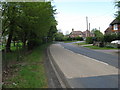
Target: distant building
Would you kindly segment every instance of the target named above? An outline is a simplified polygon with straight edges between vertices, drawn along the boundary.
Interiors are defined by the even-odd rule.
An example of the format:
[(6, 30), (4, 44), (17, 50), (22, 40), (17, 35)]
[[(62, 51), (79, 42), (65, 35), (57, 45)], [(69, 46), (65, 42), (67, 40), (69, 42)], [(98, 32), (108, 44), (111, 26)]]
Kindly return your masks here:
[(94, 37), (94, 34), (92, 33), (88, 30), (84, 31), (85, 32), (79, 31), (74, 31), (74, 29), (72, 29), (72, 31), (69, 36), (70, 38), (81, 37), (85, 38), (88, 37)]
[(88, 30), (87, 30), (83, 32), (83, 36), (84, 38), (89, 37), (94, 37), (94, 33), (93, 33)]
[(74, 29), (72, 29), (72, 31), (69, 36), (71, 38), (79, 37), (83, 37), (83, 33), (80, 31), (74, 31)]
[(106, 35), (107, 34), (116, 33), (120, 32), (120, 20), (118, 19), (114, 19), (110, 24), (108, 28), (104, 31)]

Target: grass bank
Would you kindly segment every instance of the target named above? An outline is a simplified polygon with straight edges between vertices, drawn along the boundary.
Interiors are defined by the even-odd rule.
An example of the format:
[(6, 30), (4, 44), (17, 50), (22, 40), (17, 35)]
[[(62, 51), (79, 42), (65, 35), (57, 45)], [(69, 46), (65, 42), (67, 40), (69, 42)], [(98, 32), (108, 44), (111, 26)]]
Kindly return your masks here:
[(117, 49), (119, 48), (106, 47), (101, 47), (95, 46), (91, 45), (93, 46), (83, 46), (91, 49), (95, 49), (104, 50)]
[[(45, 44), (45, 45), (40, 46), (36, 48), (30, 53), (23, 58), (25, 59), (17, 61), (18, 62), (14, 64), (14, 63), (8, 68), (9, 70), (10, 71), (6, 72), (3, 78), (4, 82), (3, 87), (6, 88), (46, 88), (48, 87), (46, 73), (45, 75), (44, 61), (43, 56), (44, 58), (44, 53), (43, 53), (45, 49), (49, 44)], [(11, 56), (10, 55), (11, 59), (15, 59)], [(7, 74), (9, 75), (6, 75)]]

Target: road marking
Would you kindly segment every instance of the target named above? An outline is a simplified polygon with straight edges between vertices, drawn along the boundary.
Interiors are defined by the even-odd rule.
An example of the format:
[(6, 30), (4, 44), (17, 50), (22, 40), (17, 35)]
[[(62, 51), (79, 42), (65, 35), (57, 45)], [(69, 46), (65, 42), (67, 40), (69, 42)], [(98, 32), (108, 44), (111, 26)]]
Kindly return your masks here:
[(109, 64), (98, 60), (92, 59), (93, 60), (100, 63), (107, 65), (109, 65)]
[[(81, 54), (76, 53), (74, 54), (81, 55), (86, 58), (88, 58), (100, 63), (107, 65), (109, 65), (109, 64), (95, 59), (89, 57)], [(73, 51), (69, 50), (67, 51), (69, 51), (73, 53), (75, 53)], [(66, 48), (66, 50), (67, 50), (67, 49)]]
[[(70, 50), (65, 48), (60, 44), (58, 44), (58, 46), (66, 50), (67, 51), (68, 51), (74, 54), (81, 55), (86, 58), (91, 59), (95, 61), (108, 66), (108, 65), (111, 66), (111, 65), (105, 62), (97, 60), (98, 59), (91, 58), (87, 56), (77, 53), (74, 52)], [(119, 68), (112, 66), (117, 69)]]
[[(109, 65), (109, 64), (98, 60), (91, 58), (87, 56), (82, 55), (83, 57), (88, 58), (100, 63), (107, 65)], [(81, 54), (76, 53), (76, 54), (81, 55)]]

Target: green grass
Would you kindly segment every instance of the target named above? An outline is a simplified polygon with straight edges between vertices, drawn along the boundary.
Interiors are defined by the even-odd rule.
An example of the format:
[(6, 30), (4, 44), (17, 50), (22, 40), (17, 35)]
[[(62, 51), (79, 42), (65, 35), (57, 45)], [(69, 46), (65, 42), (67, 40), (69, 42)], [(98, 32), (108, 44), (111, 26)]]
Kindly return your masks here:
[[(11, 43), (11, 50), (14, 51), (18, 48), (17, 47), (17, 43), (15, 43), (16, 47), (15, 45), (14, 47), (14, 43)], [(21, 41), (19, 44), (18, 42), (18, 47), (21, 48), (22, 48), (23, 43)], [(1, 44), (0, 46), (1, 51), (3, 49), (5, 49), (5, 43), (3, 46)]]
[(74, 43), (77, 45), (87, 45), (87, 43), (86, 42), (83, 42), (79, 43)]
[[(13, 51), (17, 50), (17, 42), (16, 44), (15, 42), (16, 47), (15, 45), (14, 47), (14, 43), (11, 43), (11, 50)], [(19, 43), (18, 44), (18, 48), (22, 48), (23, 43), (21, 42)]]
[(44, 50), (48, 45), (49, 44), (43, 45), (34, 49), (31, 54), (30, 54), (26, 56), (25, 57), (23, 61), (22, 60), (20, 64), (16, 64), (16, 67), (18, 67), (14, 69), (18, 69), (18, 72), (14, 73), (14, 75), (10, 77), (10, 78), (6, 80), (9, 84), (3, 85), (5, 88), (46, 88), (48, 87), (46, 74), (45, 73), (44, 62), (43, 64), (44, 60), (43, 58), (44, 54), (43, 52)]
[(104, 50), (115, 49), (119, 49), (117, 48), (108, 47), (104, 47), (92, 46), (83, 46), (91, 49), (99, 49)]
[(77, 42), (79, 40), (74, 40), (72, 41), (62, 41), (65, 43)]

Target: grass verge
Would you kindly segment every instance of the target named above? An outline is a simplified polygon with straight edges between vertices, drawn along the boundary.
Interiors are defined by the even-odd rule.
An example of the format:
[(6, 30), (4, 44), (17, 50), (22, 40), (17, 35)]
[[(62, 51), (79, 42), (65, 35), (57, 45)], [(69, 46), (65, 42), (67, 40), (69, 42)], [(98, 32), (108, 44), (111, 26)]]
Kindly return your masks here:
[(65, 43), (77, 42), (79, 40), (74, 40), (72, 41), (62, 41)]
[(115, 49), (119, 49), (117, 48), (108, 47), (104, 47), (92, 46), (83, 46), (91, 49), (97, 49), (104, 50)]
[(22, 60), (18, 62), (15, 64), (14, 64), (10, 67), (9, 68), (9, 73), (8, 71), (9, 76), (8, 74), (6, 79), (6, 77), (2, 77), (5, 78), (4, 81), (3, 89), (4, 88), (47, 88), (48, 86), (47, 81), (47, 77), (45, 73), (44, 62), (44, 58), (43, 60), (44, 54), (43, 52), (48, 45), (48, 44), (45, 45), (43, 45), (34, 49), (31, 53), (24, 57), (24, 60)]
[(87, 43), (86, 42), (83, 42), (79, 43), (74, 43), (77, 45), (87, 45)]

